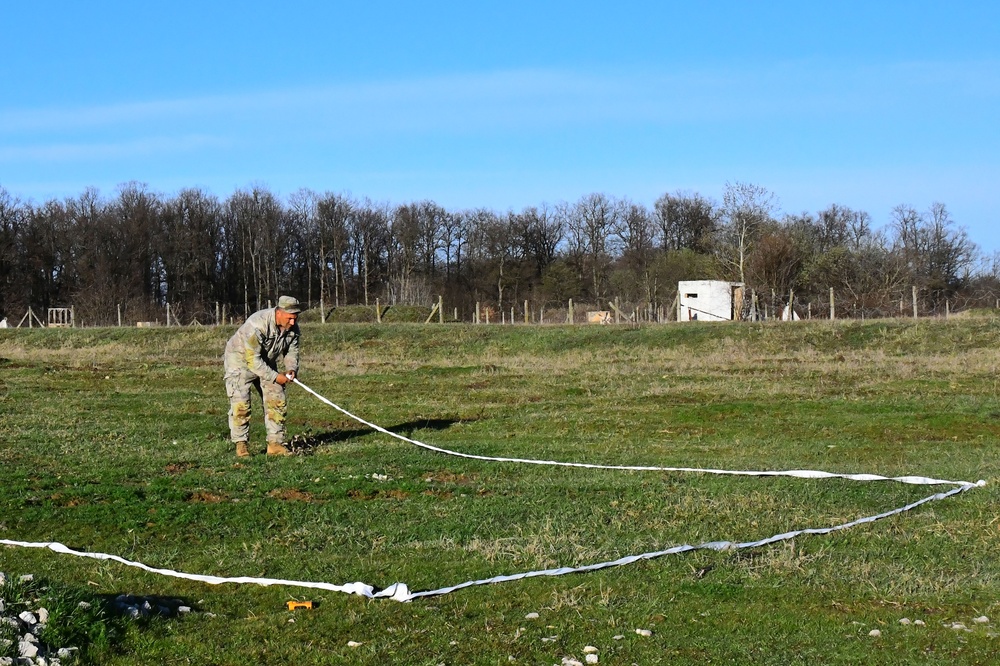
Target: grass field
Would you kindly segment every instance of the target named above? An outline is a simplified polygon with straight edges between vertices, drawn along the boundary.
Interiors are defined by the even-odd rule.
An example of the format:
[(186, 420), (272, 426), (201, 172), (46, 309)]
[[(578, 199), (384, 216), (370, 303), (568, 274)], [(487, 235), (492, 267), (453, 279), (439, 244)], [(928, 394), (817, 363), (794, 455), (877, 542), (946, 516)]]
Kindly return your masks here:
[[(288, 587), (212, 586), (40, 550), (0, 547), (0, 572), (35, 575), (59, 597), (99, 601), (123, 594), (177, 598), (196, 608), (193, 614), (131, 622), (120, 620), (85, 649), (84, 658), (100, 664), (394, 663), (407, 664), (558, 664), (566, 657), (584, 661), (584, 646), (596, 646), (602, 664), (711, 663), (756, 664), (998, 664), (1000, 621), (1000, 323), (994, 315), (949, 320), (662, 325), (647, 328), (304, 324), (302, 381), (345, 408), (392, 430), (437, 446), (482, 455), (618, 464), (743, 469), (806, 469), (988, 481), (986, 486), (871, 524), (751, 550), (680, 554), (604, 571), (476, 587), (406, 604)], [(193, 573), (387, 585), (399, 581), (418, 591), (506, 573), (603, 561), (686, 543), (720, 540), (749, 541), (804, 527), (824, 527), (885, 511), (945, 489), (888, 483), (551, 468), (465, 460), (431, 453), (361, 427), (297, 388), (289, 389), (289, 424), (303, 453), (292, 458), (237, 460), (230, 449), (219, 357), (232, 328), (0, 330), (0, 539), (54, 542)], [(288, 612), (285, 601), (318, 601), (313, 611)], [(263, 425), (255, 402), (253, 440), (263, 450)]]

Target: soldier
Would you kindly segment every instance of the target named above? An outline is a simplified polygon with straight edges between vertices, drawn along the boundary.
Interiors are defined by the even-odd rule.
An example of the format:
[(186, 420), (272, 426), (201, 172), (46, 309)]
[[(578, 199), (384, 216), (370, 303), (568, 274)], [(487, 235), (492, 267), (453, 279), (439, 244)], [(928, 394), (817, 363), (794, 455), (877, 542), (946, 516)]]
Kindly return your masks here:
[[(286, 430), (285, 426), (286, 410), (285, 385), (295, 377), (298, 368), (300, 332), (296, 322), (302, 307), (298, 300), (289, 296), (280, 296), (277, 307), (258, 311), (249, 317), (228, 341), (224, 352), (225, 382), (230, 403), (229, 420), (231, 439), (235, 445), (237, 457), (250, 456), (247, 444), (251, 411), (250, 392), (252, 386), (263, 399), (268, 455), (291, 455), (285, 444)], [(277, 360), (283, 358), (285, 374), (277, 372)]]

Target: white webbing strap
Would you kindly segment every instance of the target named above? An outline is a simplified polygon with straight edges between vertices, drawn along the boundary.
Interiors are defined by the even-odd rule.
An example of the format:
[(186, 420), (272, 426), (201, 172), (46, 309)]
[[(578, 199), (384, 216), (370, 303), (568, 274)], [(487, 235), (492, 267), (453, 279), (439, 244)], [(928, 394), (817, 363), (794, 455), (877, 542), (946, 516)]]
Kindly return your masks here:
[(371, 598), (386, 598), (401, 601), (446, 594), (467, 587), (511, 581), (540, 576), (557, 576), (572, 573), (582, 573), (695, 550), (707, 549), (720, 551), (759, 547), (805, 534), (825, 534), (905, 512), (931, 501), (939, 500), (986, 484), (982, 479), (976, 483), (942, 480), (918, 476), (887, 477), (873, 474), (840, 474), (811, 470), (765, 471), (739, 471), (693, 468), (607, 465), (484, 456), (460, 453), (426, 444), (392, 432), (357, 416), (340, 407), (297, 380), (292, 381), (323, 402), (351, 418), (380, 432), (430, 451), (465, 458), (485, 461), (615, 470), (689, 472), (726, 475), (759, 476), (784, 476), (800, 478), (841, 478), (856, 481), (892, 481), (915, 485), (955, 485), (952, 490), (932, 495), (892, 510), (830, 527), (801, 529), (750, 542), (713, 541), (695, 545), (683, 544), (664, 550), (623, 557), (615, 560), (576, 567), (564, 567), (491, 577), (432, 590), (411, 592), (405, 583), (396, 583), (376, 592), (373, 586), (359, 582), (338, 585), (330, 583), (251, 577), (221, 577), (180, 572), (148, 565), (109, 554), (77, 551), (57, 542), (28, 542), (0, 539), (0, 545), (31, 548), (45, 548), (58, 553), (93, 559), (111, 561), (161, 575), (197, 581), (214, 585), (228, 583), (248, 583), (266, 586), (275, 585), (318, 589), (353, 594)]
[(201, 582), (214, 585), (226, 583), (247, 583), (265, 586), (282, 585), (313, 588), (356, 594), (368, 597), (374, 597), (374, 587), (358, 582), (341, 585), (326, 583), (250, 577), (221, 577), (206, 575), (185, 573), (163, 568), (157, 568), (135, 561), (109, 554), (74, 550), (61, 543), (55, 542), (26, 542), (0, 539), (2, 545), (30, 548), (45, 548), (57, 553), (105, 561), (113, 561), (128, 566), (138, 568), (151, 573)]
[(918, 476), (887, 477), (873, 474), (841, 474), (812, 470), (777, 470), (751, 471), (711, 469), (680, 467), (607, 465), (517, 458), (494, 457), (462, 453), (430, 445), (393, 432), (368, 421), (342, 408), (296, 379), (295, 383), (318, 399), (354, 420), (382, 433), (422, 448), (442, 454), (464, 458), (485, 461), (596, 469), (639, 471), (663, 471), (745, 476), (779, 476), (814, 479), (827, 478), (841, 478), (856, 481), (892, 481), (915, 485), (976, 485), (963, 481), (943, 480)]

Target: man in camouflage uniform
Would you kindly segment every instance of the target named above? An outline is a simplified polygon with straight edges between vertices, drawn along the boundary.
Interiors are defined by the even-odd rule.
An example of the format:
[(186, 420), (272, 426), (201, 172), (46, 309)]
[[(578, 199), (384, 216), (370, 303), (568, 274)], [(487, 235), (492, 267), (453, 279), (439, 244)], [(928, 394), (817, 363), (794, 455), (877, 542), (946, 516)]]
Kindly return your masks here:
[[(298, 300), (289, 296), (280, 296), (277, 307), (261, 310), (251, 315), (229, 340), (224, 352), (225, 382), (230, 403), (229, 420), (231, 438), (236, 448), (236, 455), (242, 457), (250, 455), (247, 445), (251, 412), (250, 392), (253, 387), (263, 399), (268, 455), (289, 455), (290, 451), (285, 445), (286, 430), (285, 426), (286, 410), (285, 386), (297, 373), (299, 357), (299, 331), (297, 320), (301, 307)], [(277, 372), (277, 360), (283, 357), (284, 373)]]

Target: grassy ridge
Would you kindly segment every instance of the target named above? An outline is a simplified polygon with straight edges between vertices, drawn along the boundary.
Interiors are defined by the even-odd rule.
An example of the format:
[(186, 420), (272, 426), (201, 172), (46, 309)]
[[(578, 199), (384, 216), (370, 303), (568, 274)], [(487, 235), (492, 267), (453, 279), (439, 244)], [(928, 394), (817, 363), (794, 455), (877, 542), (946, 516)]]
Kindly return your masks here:
[[(985, 614), (1000, 623), (997, 544), (1000, 327), (990, 316), (962, 320), (673, 325), (647, 328), (596, 327), (304, 325), (303, 381), (349, 410), (416, 439), (470, 453), (622, 464), (758, 469), (802, 468), (989, 481), (988, 487), (874, 525), (751, 551), (684, 555), (592, 574), (480, 588), (406, 605), (286, 588), (210, 587), (44, 552), (1, 549), (0, 570), (40, 575), (101, 594), (134, 593), (181, 597), (216, 615), (157, 622), (131, 633), (101, 663), (159, 663), (189, 658), (196, 663), (296, 662), (499, 663), (553, 663), (598, 645), (602, 663), (700, 662), (805, 663), (981, 663), (997, 646), (994, 625), (972, 625), (971, 618)], [(899, 485), (518, 467), (437, 456), (370, 432), (293, 387), (289, 425), (309, 451), (292, 459), (236, 461), (228, 447), (220, 352), (232, 328), (0, 331), (0, 538), (54, 541), (185, 571), (389, 585), (399, 579), (420, 590), (503, 573), (612, 559), (624, 555), (715, 539), (750, 540), (796, 528), (826, 526), (900, 506), (937, 490)], [(290, 616), (282, 602), (305, 596), (322, 601), (318, 611)], [(926, 620), (923, 628), (899, 626), (900, 617)], [(262, 447), (263, 431), (257, 411), (253, 434)], [(946, 628), (943, 623), (966, 622), (972, 633)], [(651, 638), (636, 636), (634, 628), (654, 629)]]

